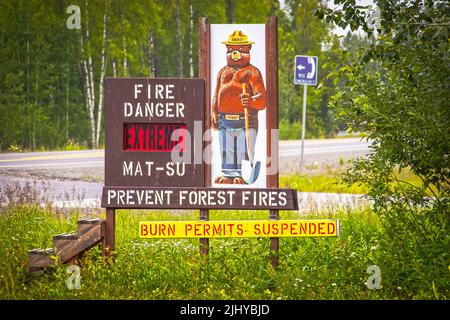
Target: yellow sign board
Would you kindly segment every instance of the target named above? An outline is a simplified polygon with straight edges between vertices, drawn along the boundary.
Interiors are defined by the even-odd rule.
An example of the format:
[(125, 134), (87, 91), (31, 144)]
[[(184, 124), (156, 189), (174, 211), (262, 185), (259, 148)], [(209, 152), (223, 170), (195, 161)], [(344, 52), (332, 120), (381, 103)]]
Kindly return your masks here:
[(238, 238), (257, 237), (332, 237), (339, 236), (339, 220), (327, 219), (308, 220), (289, 220), (267, 221), (181, 221), (163, 222), (143, 221), (139, 223), (139, 233), (141, 238), (225, 238), (234, 237)]

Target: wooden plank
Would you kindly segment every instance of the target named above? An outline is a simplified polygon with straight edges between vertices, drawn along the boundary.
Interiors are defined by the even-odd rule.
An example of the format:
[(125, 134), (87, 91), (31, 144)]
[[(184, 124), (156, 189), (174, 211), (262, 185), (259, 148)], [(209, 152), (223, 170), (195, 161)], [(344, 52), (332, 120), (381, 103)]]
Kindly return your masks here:
[[(210, 90), (210, 24), (207, 17), (200, 17), (198, 22), (199, 28), (198, 52), (199, 66), (199, 78), (205, 80), (204, 109), (204, 125), (203, 130), (205, 137), (203, 141), (203, 150), (208, 150), (211, 142), (211, 116), (210, 103), (211, 103)], [(207, 151), (204, 155), (204, 187), (211, 187), (211, 153)], [(209, 253), (209, 238), (203, 238), (199, 240), (200, 244), (200, 254), (207, 261), (207, 257)], [(200, 221), (209, 221), (209, 209), (200, 209)]]
[[(207, 256), (209, 253), (209, 238), (201, 238), (200, 241), (200, 254), (203, 256)], [(200, 210), (200, 221), (209, 221), (209, 210)]]
[(60, 234), (53, 236), (53, 241), (58, 240), (78, 240), (79, 238), (80, 237), (76, 234), (70, 233), (63, 233), (65, 234)]
[(51, 258), (51, 255), (53, 255), (53, 248), (48, 248), (50, 249), (38, 249), (30, 250), (28, 253), (28, 264), (27, 268), (28, 272), (35, 272), (48, 267), (55, 264), (55, 260)]
[[(211, 76), (210, 71), (210, 24), (207, 17), (200, 17), (198, 22), (199, 32), (198, 53), (199, 61), (198, 65), (199, 71), (199, 78), (204, 80), (205, 85), (204, 104), (204, 141), (203, 150), (208, 150), (211, 142), (211, 111), (210, 107), (211, 103), (211, 87), (210, 80)], [(205, 186), (211, 186), (211, 155), (209, 151), (204, 154), (204, 168)]]
[(88, 231), (89, 231), (92, 226), (96, 226), (97, 225), (101, 226), (105, 224), (105, 220), (99, 218), (95, 218), (93, 219), (84, 219), (78, 220), (77, 228), (77, 232), (75, 232), (79, 235), (82, 235)]
[(278, 165), (279, 161), (279, 156), (278, 135), (272, 140), (272, 130), (278, 130), (278, 54), (277, 21), (277, 17), (271, 15), (266, 26), (266, 84), (267, 88), (266, 92), (267, 98), (267, 111), (266, 123), (268, 131), (267, 148), (267, 158), (271, 160), (267, 162), (267, 170), (271, 172), (267, 176), (267, 188), (278, 188), (279, 173), (279, 169)]
[[(267, 147), (267, 156), (269, 160), (267, 164), (267, 170), (271, 173), (267, 175), (267, 188), (278, 188), (279, 178), (279, 169), (278, 165), (279, 159), (278, 136), (273, 138), (272, 130), (278, 129), (278, 39), (277, 34), (278, 22), (276, 16), (270, 16), (266, 26), (266, 78), (268, 108), (271, 112), (267, 112), (267, 128), (269, 128), (268, 135), (269, 137)], [(271, 263), (274, 268), (277, 268), (279, 264), (279, 238), (270, 238)], [(279, 214), (278, 210), (271, 210), (269, 216), (270, 220), (279, 220)], [(294, 197), (294, 202), (298, 204), (296, 191)]]
[(91, 248), (102, 241), (101, 225), (93, 225), (87, 232), (82, 235), (76, 235), (76, 237), (69, 235), (59, 235), (54, 237), (53, 244), (55, 251), (60, 254), (60, 261), (64, 263), (65, 262), (75, 257), (82, 252)]
[(131, 208), (154, 209), (207, 209), (211, 208), (225, 210), (230, 210), (234, 209), (243, 210), (298, 210), (298, 203), (296, 200), (296, 190), (290, 189), (270, 189), (250, 188), (246, 189), (218, 188), (159, 188), (129, 187), (103, 187), (102, 207), (121, 209)]
[(103, 254), (104, 260), (106, 262), (113, 262), (114, 258), (115, 248), (115, 213), (116, 213), (114, 208), (106, 208), (106, 220), (104, 228)]

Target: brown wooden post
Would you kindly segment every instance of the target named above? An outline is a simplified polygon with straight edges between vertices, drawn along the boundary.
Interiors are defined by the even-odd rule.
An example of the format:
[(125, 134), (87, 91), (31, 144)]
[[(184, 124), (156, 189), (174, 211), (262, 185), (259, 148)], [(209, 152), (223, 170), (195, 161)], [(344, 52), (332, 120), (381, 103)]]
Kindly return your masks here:
[[(209, 252), (209, 238), (201, 238), (200, 241), (200, 253), (203, 258), (207, 261), (207, 259)], [(200, 210), (200, 220), (203, 221), (208, 221), (209, 219), (209, 210)]]
[[(199, 72), (198, 77), (205, 80), (204, 125), (204, 133), (203, 150), (209, 148), (211, 136), (210, 134), (211, 126), (210, 95), (210, 25), (207, 17), (200, 17), (198, 23), (199, 33), (198, 46)], [(211, 187), (211, 157), (210, 152), (206, 152), (203, 156), (203, 161), (205, 162), (204, 169), (204, 187)], [(209, 253), (209, 238), (202, 238), (200, 241), (200, 253), (202, 257), (206, 258)], [(202, 209), (200, 212), (200, 221), (209, 221), (209, 209)]]
[[(278, 129), (278, 45), (277, 30), (278, 24), (276, 16), (271, 16), (266, 24), (266, 70), (267, 104), (267, 126), (268, 130), (267, 134), (269, 138), (267, 140), (267, 158), (271, 160), (267, 162), (267, 167), (271, 166), (271, 174), (267, 174), (267, 188), (278, 188), (278, 171), (278, 134), (274, 140), (270, 130)], [(270, 238), (271, 263), (274, 268), (278, 267), (279, 238)], [(278, 210), (270, 210), (269, 220), (279, 220), (279, 214)]]
[[(271, 238), (270, 241), (271, 261), (272, 266), (277, 269), (279, 262), (279, 238)], [(278, 210), (270, 210), (270, 217), (269, 215), (270, 220), (279, 220), (279, 214)]]
[(113, 262), (114, 258), (115, 250), (115, 209), (111, 208), (106, 208), (106, 215), (105, 232), (103, 244), (103, 257), (105, 262)]

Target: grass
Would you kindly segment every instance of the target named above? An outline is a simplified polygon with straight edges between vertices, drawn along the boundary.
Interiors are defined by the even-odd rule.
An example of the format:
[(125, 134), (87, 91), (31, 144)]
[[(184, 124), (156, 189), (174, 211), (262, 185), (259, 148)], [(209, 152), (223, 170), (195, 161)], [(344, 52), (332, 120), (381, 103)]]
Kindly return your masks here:
[[(312, 166), (306, 168), (306, 173), (302, 175), (294, 174), (280, 176), (280, 188), (291, 188), (303, 192), (315, 192), (338, 193), (367, 194), (369, 190), (367, 185), (362, 183), (354, 183), (349, 185), (343, 181), (343, 176), (350, 162), (343, 161), (342, 159), (339, 165), (331, 166)], [(405, 187), (415, 187), (422, 186), (422, 180), (408, 168), (404, 168), (400, 171), (398, 168), (393, 170), (392, 175), (393, 180), (392, 187), (398, 186)], [(439, 193), (434, 187), (433, 190), (434, 194)], [(428, 195), (433, 196), (432, 192), (428, 190)]]
[(307, 166), (303, 175), (295, 174), (289, 174), (281, 175), (279, 184), (280, 188), (291, 188), (303, 192), (314, 192), (337, 193), (342, 193), (365, 194), (368, 192), (368, 188), (365, 184), (356, 183), (349, 185), (344, 182), (342, 177), (351, 162), (341, 159), (339, 165), (315, 165)]
[(342, 181), (342, 179), (338, 176), (332, 176), (325, 174), (311, 176), (309, 175), (300, 176), (296, 175), (285, 175), (280, 177), (280, 188), (291, 188), (303, 192), (317, 192), (340, 193), (366, 194), (368, 190), (367, 186), (360, 184), (356, 184), (348, 185)]
[[(81, 290), (69, 290), (66, 286), (67, 266), (60, 266), (40, 276), (29, 276), (26, 272), (28, 249), (51, 246), (52, 235), (75, 230), (80, 213), (76, 211), (69, 214), (58, 214), (50, 209), (31, 205), (8, 207), (0, 215), (0, 299), (449, 299), (449, 238), (431, 243), (424, 243), (423, 247), (411, 246), (407, 239), (400, 239), (403, 245), (393, 241), (386, 233), (380, 220), (372, 211), (342, 212), (325, 216), (341, 219), (341, 236), (336, 238), (297, 238), (280, 240), (280, 265), (278, 270), (274, 270), (269, 263), (269, 239), (227, 239), (210, 241), (209, 264), (201, 264), (198, 240), (181, 239), (171, 240), (143, 240), (138, 237), (138, 222), (145, 220), (196, 220), (199, 214), (191, 211), (170, 212), (166, 211), (118, 211), (116, 240), (117, 258), (113, 265), (103, 265), (99, 248), (90, 249), (81, 261)], [(211, 220), (244, 219), (268, 219), (268, 211), (211, 211)], [(365, 284), (368, 277), (367, 268), (372, 265), (380, 266), (382, 289), (370, 291)], [(299, 212), (281, 212), (281, 219), (300, 219)]]

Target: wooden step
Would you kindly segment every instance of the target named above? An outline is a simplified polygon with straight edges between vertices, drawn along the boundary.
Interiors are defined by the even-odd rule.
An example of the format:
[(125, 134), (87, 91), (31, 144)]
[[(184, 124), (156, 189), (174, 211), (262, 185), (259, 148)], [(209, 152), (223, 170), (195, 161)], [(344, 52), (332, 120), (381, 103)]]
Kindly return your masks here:
[(52, 259), (51, 256), (56, 254), (53, 248), (48, 248), (46, 249), (37, 249), (29, 250), (28, 253), (28, 266), (27, 268), (28, 272), (37, 272), (49, 267), (55, 264), (55, 259)]
[(82, 233), (68, 234), (63, 234), (54, 236), (53, 241), (53, 245), (55, 249), (55, 252), (59, 253), (60, 257), (60, 261), (64, 263), (74, 258), (79, 254), (86, 250), (91, 248), (103, 240), (104, 233), (104, 229), (103, 224), (85, 224), (83, 223), (79, 225), (89, 226), (82, 229)]
[(87, 232), (93, 227), (98, 226), (102, 226), (105, 224), (105, 220), (98, 218), (85, 218), (78, 220), (77, 233), (79, 235), (85, 234)]
[(77, 229), (76, 233), (65, 233), (53, 236), (53, 248), (45, 249), (36, 249), (28, 251), (28, 272), (37, 274), (56, 263), (55, 259), (52, 259), (51, 256), (59, 256), (56, 260), (60, 263), (72, 263), (73, 261), (78, 259), (80, 254), (103, 241), (105, 232), (105, 221), (97, 218), (85, 218), (78, 220)]
[[(79, 235), (78, 234), (68, 233), (63, 233), (65, 234), (60, 234), (53, 236), (53, 242), (61, 240), (65, 241), (70, 240), (77, 240), (79, 239)], [(55, 245), (54, 247), (56, 247)]]

